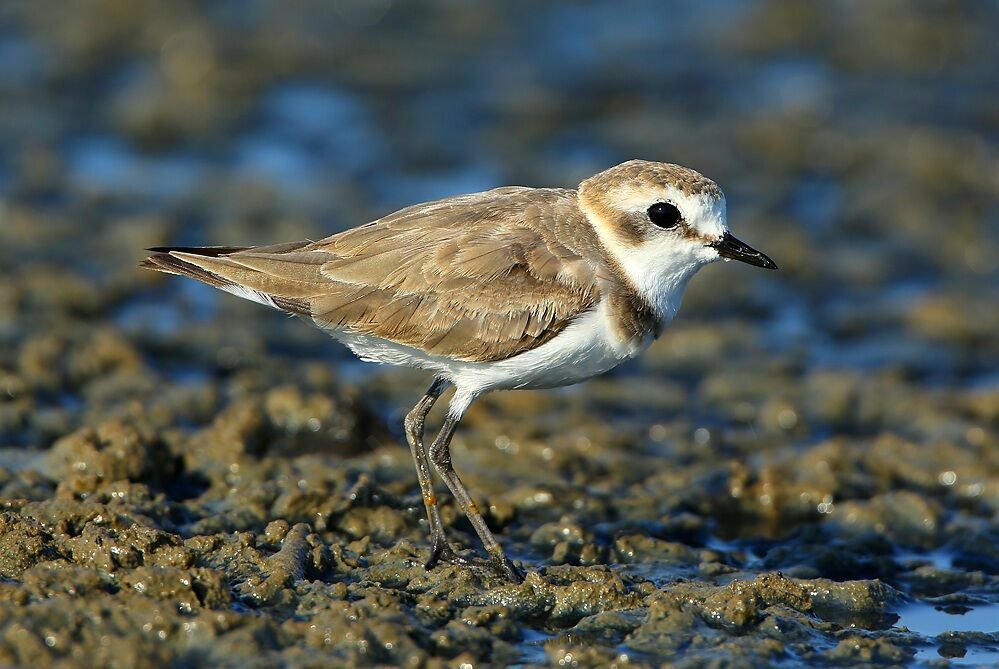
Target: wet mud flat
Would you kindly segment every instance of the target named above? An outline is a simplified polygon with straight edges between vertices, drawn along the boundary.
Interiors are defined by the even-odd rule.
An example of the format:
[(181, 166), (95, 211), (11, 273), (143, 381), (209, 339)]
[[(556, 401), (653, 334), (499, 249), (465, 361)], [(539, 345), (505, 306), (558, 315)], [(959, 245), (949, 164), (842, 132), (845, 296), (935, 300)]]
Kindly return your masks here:
[[(697, 431), (680, 416), (640, 430), (592, 418), (592, 402), (628, 380), (599, 380), (595, 388), (561, 397), (538, 393), (497, 395), (469, 416), (469, 427), (456, 445), (455, 460), (511, 554), (530, 572), (523, 584), (510, 585), (489, 571), (444, 566), (426, 573), (426, 526), (408, 452), (362, 398), (321, 367), (260, 361), (263, 368), (232, 372), (223, 381), (171, 382), (142, 367), (140, 353), (123, 339), (107, 346), (101, 374), (81, 383), (86, 396), (107, 385), (107, 414), (37, 450), (9, 448), (2, 451), (0, 538), (0, 660), (15, 666), (287, 666), (567, 664), (571, 666), (653, 666), (673, 657), (685, 664), (904, 664), (918, 658), (995, 658), (998, 537), (992, 519), (996, 487), (993, 433), (969, 425), (956, 439), (926, 448), (902, 436), (832, 437), (802, 449), (758, 452), (757, 442), (786, 440), (788, 416), (834, 410), (828, 407), (797, 408), (746, 439)], [(42, 381), (23, 372), (6, 376), (7, 407), (44, 401), (21, 386)], [(442, 511), (451, 536), (471, 547), (475, 535), (449, 498)], [(88, 350), (105, 335), (97, 331), (79, 344), (65, 343), (67, 359), (97, 360)], [(367, 380), (385, 398), (403, 395), (396, 373)], [(977, 397), (963, 408), (970, 420), (998, 407)], [(865, 407), (864, 381), (835, 380)], [(907, 409), (882, 420), (910, 420)]]
[[(657, 666), (665, 661), (686, 665), (882, 665), (966, 661), (972, 666), (992, 663), (999, 645), (993, 616), (999, 599), (999, 457), (995, 448), (999, 392), (973, 384), (959, 390), (894, 371), (867, 373), (811, 368), (783, 349), (766, 349), (736, 321), (711, 323), (712, 280), (691, 297), (694, 318), (683, 320), (640, 363), (568, 391), (496, 393), (471, 410), (454, 446), (455, 463), (511, 555), (530, 573), (523, 584), (512, 586), (488, 571), (444, 566), (426, 573), (427, 530), (413, 466), (398, 427), (403, 413), (426, 381), (421, 373), (376, 369), (361, 375), (326, 338), (298, 323), (222, 295), (215, 314), (183, 328), (134, 320), (162, 288), (159, 279), (133, 275), (124, 289), (63, 277), (39, 294), (37, 271), (26, 265), (1, 283), (26, 329), (7, 330), (0, 379), (5, 446), (0, 452), (0, 662), (16, 666), (452, 666), (465, 665)], [(475, 547), (474, 533), (448, 495), (442, 495), (444, 520), (453, 539)], [(291, 358), (277, 345), (241, 340), (246, 332), (297, 347)], [(100, 241), (112, 256), (122, 243), (113, 225)], [(8, 234), (1, 233), (30, 255), (34, 242)], [(90, 292), (95, 302), (80, 314), (79, 295)], [(226, 322), (248, 324), (237, 333)]]
[[(637, 2), (629, 24), (613, 9), (553, 3), (544, 12), (488, 3), (330, 18), (310, 2), (298, 14), (261, 4), (239, 16), (177, 4), (135, 3), (132, 9), (25, 3), (0, 30), (0, 195), (0, 665), (33, 667), (626, 666), (989, 666), (999, 661), (999, 309), (996, 128), (994, 10), (921, 7), (901, 21), (862, 2), (830, 15), (821, 3), (758, 2), (741, 14), (709, 2), (660, 22), (656, 2)], [(568, 185), (605, 164), (640, 155), (688, 163), (719, 181), (728, 193), (732, 230), (778, 260), (779, 275), (721, 264), (695, 277), (678, 320), (642, 359), (570, 390), (495, 394), (473, 407), (454, 440), (454, 463), (507, 551), (529, 573), (523, 584), (511, 585), (485, 569), (421, 568), (429, 549), (422, 502), (400, 421), (430, 381), (422, 374), (360, 365), (322, 334), (251, 303), (136, 269), (143, 248), (162, 244), (271, 243), (321, 236), (417, 200), (509, 183)], [(443, 520), (453, 541), (475, 548), (474, 533), (448, 495), (441, 494)], [(591, 60), (579, 60), (580, 43), (604, 45)]]

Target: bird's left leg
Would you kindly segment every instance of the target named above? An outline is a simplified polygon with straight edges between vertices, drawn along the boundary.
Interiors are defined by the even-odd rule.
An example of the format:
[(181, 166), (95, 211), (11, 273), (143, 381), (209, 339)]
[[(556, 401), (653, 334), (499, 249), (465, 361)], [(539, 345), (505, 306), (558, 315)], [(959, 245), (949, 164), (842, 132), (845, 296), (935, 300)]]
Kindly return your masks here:
[(431, 569), (441, 560), (458, 564), (469, 564), (448, 543), (440, 516), (436, 497), (434, 493), (427, 453), (424, 444), (424, 427), (427, 416), (436, 401), (447, 387), (447, 381), (442, 377), (436, 377), (425, 395), (407, 415), (404, 422), (406, 435), (413, 457), (430, 529), (431, 551), (424, 568)]
[(492, 534), (472, 499), (453, 468), (450, 451), (450, 443), (459, 420), (449, 412), (439, 434), (430, 447), (429, 455), (439, 474), (454, 496), (478, 535), (491, 560), (500, 572), (513, 582), (518, 583), (522, 582), (523, 576), (518, 568), (506, 557), (502, 547)]

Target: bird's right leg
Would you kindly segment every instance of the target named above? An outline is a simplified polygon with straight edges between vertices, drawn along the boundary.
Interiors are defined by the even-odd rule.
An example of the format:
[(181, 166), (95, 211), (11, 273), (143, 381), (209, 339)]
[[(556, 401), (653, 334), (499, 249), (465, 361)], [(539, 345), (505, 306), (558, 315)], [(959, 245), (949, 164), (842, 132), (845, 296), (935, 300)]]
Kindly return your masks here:
[(436, 496), (434, 492), (427, 451), (423, 442), (426, 418), (435, 403), (447, 386), (447, 381), (442, 377), (436, 377), (425, 395), (407, 415), (404, 422), (406, 435), (413, 457), (430, 528), (431, 552), (425, 566), (428, 570), (434, 567), (440, 560), (460, 564), (468, 563), (455, 552), (447, 541), (440, 515)]
[(524, 575), (506, 556), (502, 547), (493, 535), (464, 485), (453, 468), (450, 451), (450, 444), (460, 416), (454, 416), (449, 411), (441, 430), (429, 449), (429, 457), (436, 467), (442, 479), (449, 488), (475, 530), (495, 567), (513, 583), (521, 583)]

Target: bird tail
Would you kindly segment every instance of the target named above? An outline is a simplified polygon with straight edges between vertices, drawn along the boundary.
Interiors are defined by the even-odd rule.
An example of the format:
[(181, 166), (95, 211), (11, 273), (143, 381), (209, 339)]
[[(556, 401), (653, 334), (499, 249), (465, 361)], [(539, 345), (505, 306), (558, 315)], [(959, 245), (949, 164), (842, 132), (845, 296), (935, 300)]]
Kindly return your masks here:
[[(294, 291), (282, 290), (282, 276), (274, 274), (272, 267), (285, 265), (277, 260), (283, 257), (291, 259), (293, 253), (310, 243), (310, 241), (264, 247), (155, 247), (147, 249), (151, 254), (140, 263), (140, 267), (160, 272), (188, 277), (237, 296), (285, 311), (301, 315), (311, 315), (310, 304)], [(242, 252), (250, 255), (241, 257)]]
[(215, 258), (246, 250), (250, 247), (153, 247), (146, 249), (152, 254), (140, 263), (140, 267), (160, 272), (189, 277), (223, 290), (232, 286), (231, 282), (191, 262), (173, 254), (178, 253), (184, 253), (209, 258)]

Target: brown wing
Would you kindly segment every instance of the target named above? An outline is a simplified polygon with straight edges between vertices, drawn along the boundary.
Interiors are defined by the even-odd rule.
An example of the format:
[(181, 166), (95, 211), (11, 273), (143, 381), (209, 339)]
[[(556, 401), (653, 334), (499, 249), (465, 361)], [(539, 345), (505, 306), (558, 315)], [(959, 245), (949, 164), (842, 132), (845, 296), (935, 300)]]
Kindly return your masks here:
[(413, 206), (364, 226), (313, 243), (241, 250), (230, 254), (200, 255), (190, 250), (169, 252), (168, 256), (221, 280), (266, 295), (282, 308), (310, 315), (321, 327), (365, 333), (448, 357), (473, 361), (502, 360), (545, 343), (598, 301), (599, 250), (591, 228), (577, 207), (575, 191), (513, 187)]

